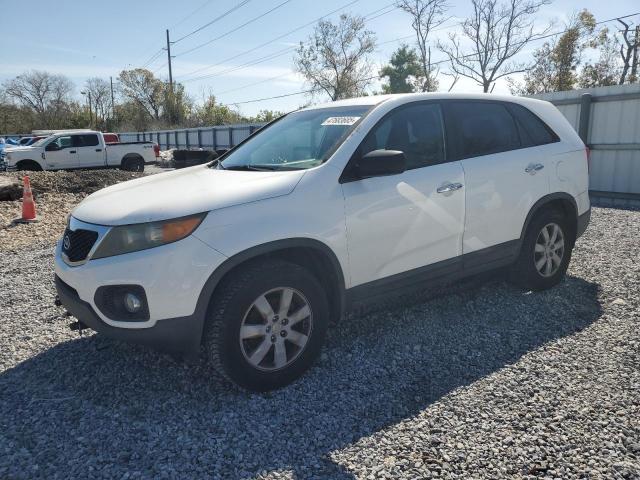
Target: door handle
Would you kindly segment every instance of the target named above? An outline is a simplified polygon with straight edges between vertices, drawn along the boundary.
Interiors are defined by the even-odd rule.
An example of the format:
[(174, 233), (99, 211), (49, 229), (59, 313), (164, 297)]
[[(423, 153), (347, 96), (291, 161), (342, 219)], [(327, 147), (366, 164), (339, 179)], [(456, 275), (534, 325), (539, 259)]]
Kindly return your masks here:
[(539, 163), (535, 164), (530, 164), (525, 168), (525, 172), (530, 174), (533, 175), (544, 168), (544, 165), (543, 165)]
[(70, 150), (69, 153), (77, 153), (76, 150)]
[(460, 183), (450, 183), (440, 187), (437, 189), (437, 193), (448, 193), (456, 191), (462, 188), (464, 186)]

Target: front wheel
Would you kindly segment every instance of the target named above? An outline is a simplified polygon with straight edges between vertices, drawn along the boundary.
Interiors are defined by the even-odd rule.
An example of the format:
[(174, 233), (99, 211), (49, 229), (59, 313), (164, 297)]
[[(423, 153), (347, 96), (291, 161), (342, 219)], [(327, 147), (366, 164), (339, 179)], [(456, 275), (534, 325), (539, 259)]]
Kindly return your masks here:
[(528, 290), (539, 291), (553, 287), (564, 278), (570, 261), (574, 242), (574, 238), (564, 215), (556, 210), (549, 209), (541, 212), (533, 218), (526, 232), (519, 257), (511, 269), (511, 278), (514, 283)]
[(300, 377), (312, 364), (320, 352), (326, 333), (329, 311), (325, 293), (315, 277), (300, 265), (278, 260), (270, 260), (251, 265), (231, 274), (212, 299), (204, 337), (205, 348), (210, 363), (230, 381), (250, 390), (265, 391), (281, 387)]

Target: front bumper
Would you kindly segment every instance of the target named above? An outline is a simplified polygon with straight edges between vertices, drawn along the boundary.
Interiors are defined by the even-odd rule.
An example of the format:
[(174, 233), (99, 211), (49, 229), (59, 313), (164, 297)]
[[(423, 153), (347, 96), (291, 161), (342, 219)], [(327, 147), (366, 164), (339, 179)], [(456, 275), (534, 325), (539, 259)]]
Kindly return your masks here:
[(113, 339), (149, 345), (160, 350), (176, 353), (185, 353), (194, 355), (198, 352), (204, 319), (198, 314), (177, 318), (167, 319), (157, 322), (152, 328), (138, 329), (126, 329), (114, 327), (104, 322), (96, 313), (90, 304), (80, 299), (76, 290), (67, 284), (55, 274), (55, 284), (59, 300), (66, 309), (70, 313), (82, 323), (93, 330)]

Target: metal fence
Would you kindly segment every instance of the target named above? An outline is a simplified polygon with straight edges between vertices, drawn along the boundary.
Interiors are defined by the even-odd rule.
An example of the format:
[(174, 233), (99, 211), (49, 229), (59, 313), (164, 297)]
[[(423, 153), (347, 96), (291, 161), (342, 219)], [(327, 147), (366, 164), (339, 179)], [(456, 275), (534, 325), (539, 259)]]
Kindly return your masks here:
[(161, 149), (165, 150), (173, 148), (184, 149), (195, 149), (200, 148), (216, 150), (231, 148), (245, 139), (255, 131), (265, 124), (263, 123), (255, 123), (251, 124), (242, 124), (181, 129), (140, 132), (125, 132), (119, 134), (121, 142), (136, 141), (152, 141), (158, 143)]
[(535, 97), (552, 102), (562, 112), (591, 150), (590, 173), (590, 187), (593, 198), (600, 204), (622, 206), (640, 206), (640, 83), (631, 85), (613, 86), (536, 95)]

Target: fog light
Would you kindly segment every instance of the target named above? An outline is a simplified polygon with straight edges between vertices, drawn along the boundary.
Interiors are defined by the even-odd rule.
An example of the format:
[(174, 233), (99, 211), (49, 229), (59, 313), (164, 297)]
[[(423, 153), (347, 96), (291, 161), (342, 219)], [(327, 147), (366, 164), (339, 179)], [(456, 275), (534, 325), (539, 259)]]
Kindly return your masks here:
[(134, 294), (129, 292), (125, 294), (124, 301), (124, 305), (127, 311), (131, 313), (135, 313), (141, 310), (143, 304), (140, 298)]

